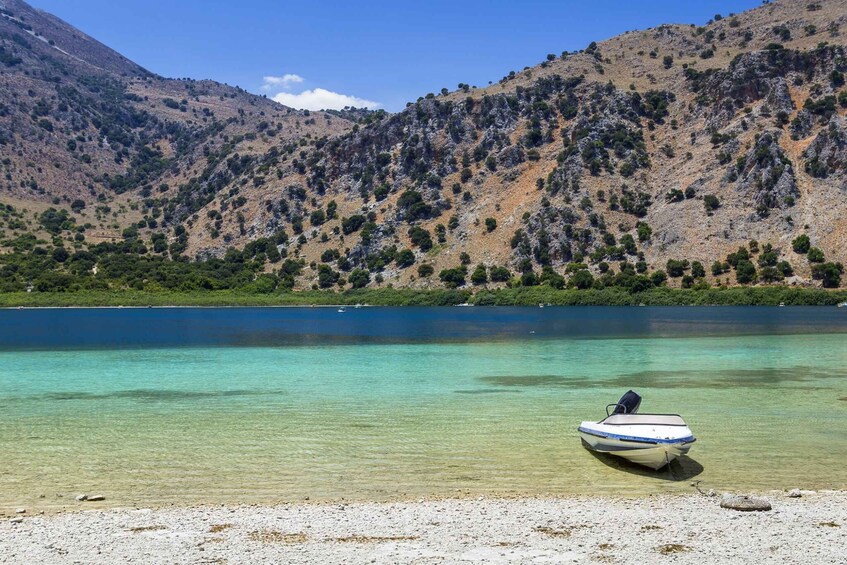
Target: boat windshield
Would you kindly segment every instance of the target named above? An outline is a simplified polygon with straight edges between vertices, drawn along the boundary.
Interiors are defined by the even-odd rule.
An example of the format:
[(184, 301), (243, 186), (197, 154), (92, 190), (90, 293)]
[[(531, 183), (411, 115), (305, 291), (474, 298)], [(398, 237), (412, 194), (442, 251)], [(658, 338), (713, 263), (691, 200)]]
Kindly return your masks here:
[(614, 414), (601, 421), (601, 423), (611, 425), (655, 425), (678, 426), (685, 426), (686, 424), (682, 418), (678, 415), (670, 414)]

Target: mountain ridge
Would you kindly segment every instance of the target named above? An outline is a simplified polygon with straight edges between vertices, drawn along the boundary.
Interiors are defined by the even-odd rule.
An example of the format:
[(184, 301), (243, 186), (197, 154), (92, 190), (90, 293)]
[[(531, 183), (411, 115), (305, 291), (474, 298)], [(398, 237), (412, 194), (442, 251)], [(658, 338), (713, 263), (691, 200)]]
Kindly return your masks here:
[[(845, 58), (841, 29), (847, 18), (835, 0), (809, 3), (780, 0), (740, 14), (716, 18), (706, 26), (664, 25), (595, 42), (579, 53), (552, 54), (538, 66), (518, 71), (483, 89), (460, 84), (458, 90), (426, 95), (396, 114), (297, 112), (239, 90), (223, 92), (216, 82), (183, 82), (141, 74), (121, 80), (133, 106), (168, 124), (181, 124), (193, 139), (180, 150), (178, 136), (158, 135), (158, 157), (133, 165), (131, 146), (122, 168), (100, 163), (111, 171), (95, 198), (116, 201), (127, 213), (111, 220), (117, 231), (132, 223), (129, 238), (150, 242), (157, 232), (181, 244), (163, 253), (169, 257), (226, 258), (233, 250), (253, 246), (249, 259), (262, 258), (258, 272), (289, 279), (294, 288), (390, 285), (417, 288), (463, 285), (588, 285), (609, 286), (750, 284), (756, 282), (830, 286), (847, 257), (845, 214)], [(824, 253), (822, 262), (794, 241), (805, 236)], [(282, 273), (277, 255), (299, 263), (296, 276)], [(115, 173), (128, 178), (116, 184)]]

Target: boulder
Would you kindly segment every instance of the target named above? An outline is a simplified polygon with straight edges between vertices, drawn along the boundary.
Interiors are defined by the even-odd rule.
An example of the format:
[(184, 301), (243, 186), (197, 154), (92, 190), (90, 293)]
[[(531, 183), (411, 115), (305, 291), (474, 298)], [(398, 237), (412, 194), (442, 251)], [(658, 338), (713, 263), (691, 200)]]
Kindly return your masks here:
[(105, 496), (101, 495), (89, 495), (86, 500), (89, 501), (103, 501), (105, 500)]
[(795, 108), (786, 79), (783, 77), (776, 77), (769, 80), (769, 92), (766, 97), (763, 106), (763, 110), (767, 110), (770, 114), (774, 115), (781, 111), (790, 114)]
[(721, 508), (737, 510), (738, 511), (768, 511), (772, 509), (770, 502), (766, 498), (749, 495), (734, 495), (726, 493), (722, 497), (720, 503)]
[(521, 147), (515, 145), (511, 145), (501, 150), (497, 155), (497, 164), (505, 168), (512, 168), (525, 161), (525, 154)]
[(800, 498), (802, 495), (800, 489), (796, 488), (789, 491), (787, 496), (790, 498)]
[(766, 215), (767, 210), (791, 205), (800, 195), (795, 179), (792, 163), (778, 143), (781, 132), (775, 128), (761, 134), (755, 144), (744, 157), (743, 168), (736, 163), (729, 172), (729, 179), (737, 174), (737, 188), (740, 193), (753, 201), (759, 214)]
[(847, 120), (834, 114), (826, 128), (821, 130), (803, 154), (806, 160), (804, 167), (806, 172), (817, 178), (825, 178), (829, 176), (838, 174), (843, 175), (847, 168)]

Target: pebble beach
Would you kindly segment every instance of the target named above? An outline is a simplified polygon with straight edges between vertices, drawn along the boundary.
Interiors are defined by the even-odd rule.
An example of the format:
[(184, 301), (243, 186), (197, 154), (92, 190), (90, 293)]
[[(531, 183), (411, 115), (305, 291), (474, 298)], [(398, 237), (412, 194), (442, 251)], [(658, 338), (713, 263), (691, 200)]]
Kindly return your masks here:
[(721, 497), (700, 494), (627, 498), (607, 497), (425, 500), (388, 503), (297, 503), (274, 506), (236, 506), (145, 508), (75, 511), (57, 515), (29, 516), (24, 511), (0, 521), (0, 564), (169, 563), (573, 563), (847, 563), (847, 491), (795, 492), (774, 491), (761, 493), (773, 506), (769, 512), (741, 512), (720, 507)]

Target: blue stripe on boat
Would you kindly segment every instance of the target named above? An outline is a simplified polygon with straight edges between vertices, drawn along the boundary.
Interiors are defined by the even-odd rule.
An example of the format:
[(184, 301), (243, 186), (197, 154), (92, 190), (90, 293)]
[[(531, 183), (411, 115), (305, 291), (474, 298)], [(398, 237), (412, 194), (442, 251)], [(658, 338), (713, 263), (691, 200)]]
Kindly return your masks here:
[(616, 439), (626, 441), (631, 441), (643, 443), (662, 444), (670, 444), (687, 443), (695, 441), (695, 437), (693, 436), (677, 439), (663, 439), (639, 437), (635, 436), (630, 436), (599, 432), (587, 429), (580, 426), (578, 431), (597, 437), (611, 439)]

